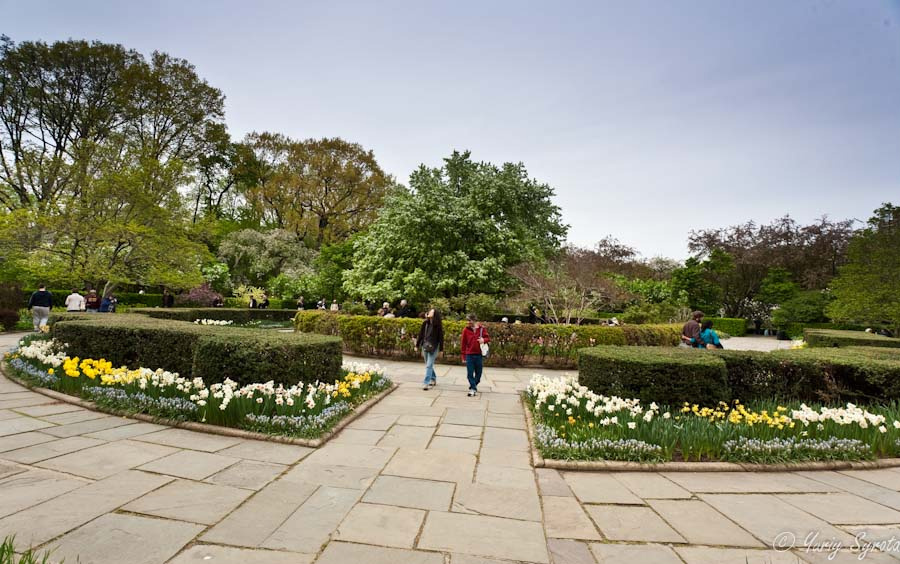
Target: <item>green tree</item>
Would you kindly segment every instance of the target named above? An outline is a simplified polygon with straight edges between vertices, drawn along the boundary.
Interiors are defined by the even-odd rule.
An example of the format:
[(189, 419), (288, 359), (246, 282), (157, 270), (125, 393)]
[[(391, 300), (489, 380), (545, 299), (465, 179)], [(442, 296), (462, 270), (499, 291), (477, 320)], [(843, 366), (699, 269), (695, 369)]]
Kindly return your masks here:
[(841, 321), (852, 321), (870, 323), (888, 322), (896, 333), (900, 333), (900, 288), (897, 283), (900, 278), (900, 207), (886, 203), (875, 211), (866, 228), (859, 231), (853, 236), (848, 249), (849, 263), (841, 268), (839, 276), (832, 283), (831, 288), (834, 298), (827, 310), (831, 318)]
[(264, 232), (251, 229), (244, 229), (228, 234), (219, 246), (219, 259), (227, 265), (233, 286), (244, 285), (266, 287), (271, 279), (281, 274), (295, 280), (313, 273), (312, 265), (317, 253), (309, 248), (293, 232), (277, 229)]
[(421, 167), (410, 176), (410, 189), (397, 189), (387, 200), (376, 221), (354, 243), (353, 268), (346, 273), (344, 286), (350, 295), (374, 300), (406, 298), (420, 304), (437, 295), (449, 297), (470, 293), (496, 294), (514, 282), (506, 269), (520, 263), (545, 257), (558, 250), (568, 228), (561, 222), (559, 208), (550, 201), (554, 191), (547, 185), (529, 178), (523, 165), (507, 163), (501, 167), (472, 161), (469, 153), (454, 152), (440, 168)]

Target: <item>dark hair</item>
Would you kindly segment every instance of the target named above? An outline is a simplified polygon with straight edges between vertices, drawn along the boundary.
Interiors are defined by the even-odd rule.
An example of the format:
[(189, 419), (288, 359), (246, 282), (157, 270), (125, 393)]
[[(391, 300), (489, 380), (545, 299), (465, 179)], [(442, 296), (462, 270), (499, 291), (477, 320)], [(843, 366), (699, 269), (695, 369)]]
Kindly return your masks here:
[(477, 321), (477, 317), (474, 313), (470, 313), (466, 315), (466, 320), (469, 321)]
[(705, 330), (706, 329), (710, 329), (713, 325), (713, 321), (711, 320), (705, 320), (701, 325), (701, 329)]
[(701, 311), (697, 310), (692, 312), (691, 316), (695, 319), (703, 318), (705, 314)]
[(441, 313), (436, 307), (434, 310), (434, 314), (432, 317), (432, 324), (433, 328), (440, 328), (442, 331), (442, 318)]

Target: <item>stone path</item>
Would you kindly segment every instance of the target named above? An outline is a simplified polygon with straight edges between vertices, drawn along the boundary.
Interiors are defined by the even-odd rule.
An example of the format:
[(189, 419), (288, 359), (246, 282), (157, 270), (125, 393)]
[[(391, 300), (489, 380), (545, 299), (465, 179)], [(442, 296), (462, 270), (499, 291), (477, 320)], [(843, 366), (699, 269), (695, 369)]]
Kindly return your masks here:
[[(867, 541), (900, 537), (900, 470), (778, 473), (569, 473), (530, 468), (523, 410), (516, 393), (530, 378), (531, 370), (488, 369), (480, 397), (466, 398), (463, 371), (458, 367), (438, 366), (439, 387), (429, 392), (420, 390), (421, 365), (385, 362), (389, 374), (403, 385), (320, 450), (194, 433), (86, 411), (25, 390), (6, 380), (0, 380), (0, 537), (16, 533), (18, 541), (55, 549), (54, 558), (83, 563), (359, 564), (640, 563), (734, 563), (859, 562), (845, 547), (828, 559), (835, 541), (849, 548), (858, 534)], [(900, 550), (895, 543), (892, 552), (871, 552), (863, 561), (900, 563)], [(797, 544), (793, 551), (773, 551), (774, 542)], [(0, 346), (4, 351), (15, 339), (0, 335)]]

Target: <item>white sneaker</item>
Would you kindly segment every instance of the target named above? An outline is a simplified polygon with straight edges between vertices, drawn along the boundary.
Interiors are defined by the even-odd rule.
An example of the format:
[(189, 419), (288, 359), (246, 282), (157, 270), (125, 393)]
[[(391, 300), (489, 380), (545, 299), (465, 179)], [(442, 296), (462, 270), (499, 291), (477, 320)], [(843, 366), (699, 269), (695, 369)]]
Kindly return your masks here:
[(426, 384), (427, 385), (424, 385), (422, 389), (425, 391), (427, 391), (431, 389), (431, 386)]
[(475, 396), (475, 390), (469, 389), (467, 395), (468, 397), (472, 397)]

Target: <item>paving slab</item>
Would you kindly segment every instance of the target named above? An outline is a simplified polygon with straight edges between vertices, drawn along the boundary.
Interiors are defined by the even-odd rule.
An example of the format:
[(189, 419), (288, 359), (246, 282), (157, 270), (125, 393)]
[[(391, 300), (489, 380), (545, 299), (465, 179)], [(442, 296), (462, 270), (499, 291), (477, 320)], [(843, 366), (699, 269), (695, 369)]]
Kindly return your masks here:
[(271, 536), (263, 543), (263, 547), (307, 553), (317, 553), (327, 541), (362, 495), (359, 490), (322, 486), (273, 532)]
[(376, 445), (387, 431), (344, 428), (338, 435), (331, 440), (332, 443), (342, 443), (368, 445)]
[(521, 451), (482, 447), (479, 453), (479, 462), (496, 466), (504, 466), (523, 469), (531, 469), (531, 456), (529, 451)]
[(392, 476), (379, 476), (365, 494), (363, 501), (372, 503), (429, 510), (448, 511), (453, 497), (455, 485), (451, 483)]
[(135, 424), (135, 420), (119, 417), (114, 417), (108, 416), (64, 425), (49, 427), (42, 431), (61, 438), (87, 434), (117, 427)]
[(654, 499), (648, 501), (650, 506), (691, 544), (765, 548), (765, 545), (722, 515), (704, 502), (697, 500), (674, 500)]
[[(57, 440), (56, 437), (38, 432), (27, 432), (0, 437), (0, 453), (2, 453), (34, 445)], [(1, 459), (3, 454), (0, 454)]]
[(316, 563), (321, 564), (345, 564), (354, 563), (377, 564), (444, 564), (444, 557), (440, 553), (400, 549), (340, 542), (333, 541), (329, 543)]
[(250, 460), (241, 460), (241, 461), (220, 471), (206, 479), (207, 482), (217, 484), (252, 490), (259, 490), (282, 474), (288, 467), (284, 465)]
[(426, 514), (423, 510), (409, 508), (363, 503), (358, 503), (353, 508), (335, 532), (334, 540), (401, 548), (412, 548)]
[(529, 445), (527, 435), (525, 431), (513, 429), (506, 429), (491, 427), (487, 427), (484, 432), (483, 443), (486, 448), (491, 448), (524, 451), (529, 451)]
[(831, 494), (802, 494), (780, 495), (779, 499), (833, 524), (861, 525), (872, 524), (900, 524), (900, 512), (889, 508), (882, 504), (876, 503), (849, 493), (833, 493)]
[(40, 419), (59, 425), (67, 425), (95, 419), (103, 419), (111, 417), (108, 414), (97, 411), (88, 410), (75, 406), (75, 409), (63, 413), (44, 416)]
[(80, 562), (84, 564), (162, 564), (167, 561), (185, 546), (203, 529), (202, 525), (122, 514), (106, 514), (57, 540), (50, 545), (54, 559), (58, 558), (67, 562)]
[(135, 440), (186, 449), (209, 452), (216, 452), (243, 442), (243, 440), (236, 438), (197, 432), (184, 429), (169, 428), (155, 433), (143, 435)]
[(554, 564), (597, 564), (587, 544), (582, 542), (564, 539), (559, 539), (549, 538), (547, 544), (550, 555), (551, 562)]
[(425, 448), (428, 444), (434, 432), (434, 428), (417, 426), (403, 426), (398, 424), (391, 427), (378, 442), (378, 446), (391, 447)]
[(0, 492), (2, 492), (2, 503), (0, 503), (0, 517), (5, 517), (63, 494), (88, 484), (86, 480), (81, 479), (54, 472), (37, 469), (27, 469), (26, 471), (14, 474), (0, 479)]
[(452, 512), (468, 513), (493, 516), (532, 521), (541, 521), (541, 506), (536, 492), (528, 492), (518, 489), (476, 483), (472, 484), (458, 484), (452, 506)]
[(319, 465), (346, 466), (364, 468), (369, 468), (379, 470), (385, 466), (396, 450), (394, 447), (384, 447), (364, 445), (329, 443), (310, 454), (303, 463)]
[(473, 426), (480, 427), (484, 425), (486, 412), (482, 409), (466, 409), (454, 407), (448, 407), (443, 420), (443, 424), (451, 424)]
[(829, 485), (796, 474), (775, 472), (666, 472), (661, 475), (676, 483), (685, 489), (697, 493), (800, 493), (837, 491)]
[[(369, 412), (358, 418), (349, 424), (346, 428), (355, 429), (379, 431), (385, 431), (395, 424), (400, 415), (394, 414), (387, 414), (373, 413)], [(404, 408), (397, 411), (405, 413)]]
[(208, 531), (202, 535), (201, 540), (212, 543), (250, 547), (259, 547), (291, 515), (309, 498), (318, 487), (313, 484), (299, 484), (279, 480), (264, 488)]
[(596, 543), (591, 543), (590, 548), (598, 562), (602, 564), (617, 564), (621, 563), (634, 564), (683, 564), (671, 547), (659, 544), (647, 544), (637, 545), (613, 543), (606, 544)]
[(464, 425), (445, 423), (439, 426), (435, 434), (441, 436), (480, 440), (484, 429), (480, 426)]
[(40, 429), (46, 429), (54, 426), (54, 424), (41, 420), (23, 416), (0, 421), (0, 437), (33, 431)]
[(427, 415), (401, 415), (396, 422), (397, 425), (416, 426), (431, 427), (435, 427), (439, 424), (440, 418), (439, 416)]
[(285, 465), (292, 465), (312, 453), (315, 449), (297, 445), (281, 444), (267, 441), (247, 440), (216, 452), (220, 455)]
[(688, 499), (692, 497), (691, 493), (658, 473), (646, 472), (614, 472), (612, 476), (637, 496), (644, 499), (676, 499), (681, 498)]
[(673, 548), (686, 564), (805, 564), (797, 555), (790, 552), (781, 552), (773, 550), (746, 549), (691, 546), (680, 546)]
[(239, 462), (239, 459), (206, 452), (182, 450), (140, 466), (139, 469), (151, 472), (195, 480), (201, 480)]
[(562, 476), (575, 495), (583, 503), (626, 504), (642, 505), (643, 501), (626, 488), (609, 473), (583, 472), (563, 472)]
[(783, 501), (774, 495), (764, 494), (701, 494), (701, 499), (723, 514), (745, 530), (749, 532), (766, 545), (771, 546), (776, 540), (788, 538), (799, 546), (804, 546), (810, 541), (817, 539), (833, 539), (846, 543), (853, 541), (851, 535), (832, 526), (826, 522), (803, 511)]
[(465, 554), (529, 562), (550, 563), (543, 529), (539, 523), (476, 515), (432, 511), (428, 514), (418, 545), (420, 549), (448, 551)]
[(177, 479), (161, 488), (131, 502), (122, 508), (127, 511), (171, 519), (211, 525), (219, 521), (250, 496), (252, 492), (226, 486), (205, 484)]
[(55, 440), (4, 453), (2, 457), (6, 459), (11, 460), (25, 464), (33, 464), (40, 461), (70, 453), (105, 444), (103, 440), (77, 436)]
[(476, 470), (475, 482), (500, 487), (518, 489), (537, 494), (537, 489), (534, 474), (532, 470), (484, 463), (479, 463)]
[(815, 471), (817, 472), (803, 472), (797, 473), (805, 477), (825, 483), (831, 486), (869, 500), (894, 508), (900, 507), (900, 492), (883, 487), (871, 482), (837, 472)]
[(11, 410), (7, 409), (0, 409), (0, 422), (9, 419), (13, 419), (21, 416), (20, 414)]
[(0, 479), (3, 479), (13, 475), (21, 473), (26, 471), (28, 467), (18, 464), (14, 463), (10, 463), (0, 460)]
[(433, 449), (414, 449), (400, 448), (382, 472), (382, 474), (449, 482), (472, 482), (475, 465), (475, 456), (471, 454), (451, 452)]
[(572, 497), (574, 496), (568, 484), (557, 470), (546, 468), (536, 468), (535, 473), (537, 477), (539, 491), (542, 496)]
[(52, 402), (53, 400), (45, 396), (37, 395), (30, 395), (19, 399), (4, 399), (0, 396), (0, 409), (14, 409), (24, 407), (41, 405)]
[(526, 424), (524, 416), (521, 415), (492, 413), (488, 412), (486, 420), (486, 425), (489, 427), (505, 428), (512, 429), (525, 430)]
[(579, 503), (574, 497), (564, 497), (544, 496), (542, 500), (545, 530), (549, 538), (588, 540), (602, 540), (596, 528)]
[(189, 548), (171, 560), (168, 564), (311, 564), (315, 555), (309, 555), (261, 549), (250, 549), (213, 545), (198, 544)]
[(607, 505), (586, 505), (585, 508), (605, 538), (620, 541), (661, 542), (684, 543), (685, 539), (648, 507), (619, 506)]
[(867, 552), (861, 560), (862, 553), (854, 550), (846, 550), (834, 551), (830, 549), (824, 549), (816, 551), (808, 550), (795, 550), (794, 553), (810, 564), (858, 564), (861, 562), (868, 564), (897, 564), (898, 560), (889, 554), (874, 552)]
[[(39, 545), (117, 508), (168, 483), (172, 478), (134, 471), (126, 471), (68, 492), (37, 505), (0, 519), (0, 539), (14, 533), (23, 545)], [(35, 527), (35, 523), (40, 523), (40, 527)]]
[(148, 445), (125, 440), (108, 443), (38, 462), (35, 466), (56, 470), (94, 479), (102, 479), (126, 470), (135, 468), (149, 462), (175, 453), (176, 449), (159, 445)]
[(150, 423), (141, 422), (118, 427), (87, 434), (84, 436), (109, 441), (127, 439), (132, 438), (166, 429), (166, 426)]
[(34, 417), (43, 417), (56, 414), (82, 410), (83, 409), (72, 404), (59, 402), (35, 406), (16, 408), (15, 411), (23, 415)]
[(428, 449), (436, 449), (455, 452), (467, 453), (477, 455), (481, 447), (481, 442), (477, 440), (452, 437), (442, 436), (435, 436), (428, 445)]
[(876, 469), (872, 470), (842, 471), (841, 473), (847, 476), (864, 480), (894, 491), (900, 491), (900, 472), (896, 471), (898, 469)]
[(378, 474), (378, 469), (331, 465), (308, 464), (308, 461), (303, 461), (285, 474), (281, 479), (285, 481), (354, 489), (366, 490)]

